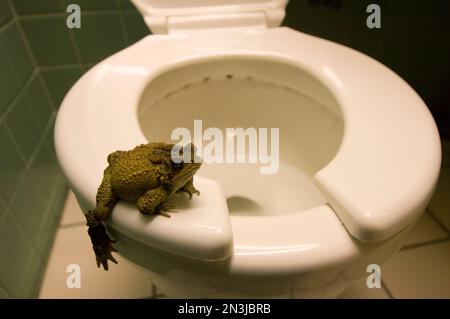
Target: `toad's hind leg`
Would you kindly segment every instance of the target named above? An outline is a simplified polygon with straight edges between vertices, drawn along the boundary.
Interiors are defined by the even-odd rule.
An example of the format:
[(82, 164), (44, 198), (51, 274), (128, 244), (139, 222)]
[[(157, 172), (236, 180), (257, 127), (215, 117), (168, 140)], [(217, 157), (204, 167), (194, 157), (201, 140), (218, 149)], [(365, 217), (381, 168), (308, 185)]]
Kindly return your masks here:
[(168, 198), (170, 193), (165, 187), (161, 186), (160, 187), (150, 190), (140, 197), (137, 202), (137, 206), (140, 212), (146, 215), (149, 214), (158, 214), (163, 215), (167, 217), (171, 216), (165, 212), (162, 205)]
[(89, 236), (90, 236), (94, 251), (96, 256), (97, 266), (100, 267), (100, 263), (106, 271), (108, 268), (108, 259), (117, 264), (116, 259), (112, 256), (112, 252), (117, 251), (111, 244), (115, 242), (110, 239), (106, 232), (105, 226), (101, 223), (110, 216), (113, 208), (117, 201), (117, 199), (110, 185), (110, 173), (111, 169), (109, 166), (104, 172), (104, 176), (101, 184), (97, 192), (96, 201), (96, 206), (94, 210), (90, 210), (86, 215)]

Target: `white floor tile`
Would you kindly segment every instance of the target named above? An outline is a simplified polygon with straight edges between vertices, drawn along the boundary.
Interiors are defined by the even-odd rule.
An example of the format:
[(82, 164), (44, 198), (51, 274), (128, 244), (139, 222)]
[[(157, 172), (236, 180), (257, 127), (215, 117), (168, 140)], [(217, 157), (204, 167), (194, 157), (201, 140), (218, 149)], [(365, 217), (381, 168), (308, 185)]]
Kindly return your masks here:
[[(150, 280), (146, 272), (116, 254), (118, 262), (118, 265), (111, 264), (109, 271), (97, 268), (86, 226), (59, 228), (46, 271), (39, 297), (42, 298), (150, 298), (152, 292)], [(70, 274), (66, 272), (67, 266), (71, 264), (76, 264), (80, 266), (81, 272), (81, 288), (67, 288), (66, 281)]]
[(448, 230), (450, 230), (450, 167), (442, 168), (441, 172), (436, 190), (428, 206), (429, 210), (443, 223)]
[(383, 287), (377, 288), (369, 289), (366, 284), (366, 278), (364, 278), (356, 281), (350, 285), (338, 299), (389, 299), (390, 297), (386, 292)]
[(424, 213), (421, 218), (411, 231), (405, 238), (403, 242), (403, 247), (432, 241), (448, 237), (447, 232), (439, 225), (435, 221), (428, 213)]
[(78, 223), (81, 224), (86, 222), (84, 215), (80, 208), (78, 204), (75, 196), (73, 192), (69, 190), (68, 194), (63, 211), (63, 213), (60, 224), (62, 226), (73, 225)]
[(450, 298), (450, 241), (442, 243), (429, 245), (402, 251), (382, 266), (381, 273), (384, 282), (392, 294), (396, 298)]

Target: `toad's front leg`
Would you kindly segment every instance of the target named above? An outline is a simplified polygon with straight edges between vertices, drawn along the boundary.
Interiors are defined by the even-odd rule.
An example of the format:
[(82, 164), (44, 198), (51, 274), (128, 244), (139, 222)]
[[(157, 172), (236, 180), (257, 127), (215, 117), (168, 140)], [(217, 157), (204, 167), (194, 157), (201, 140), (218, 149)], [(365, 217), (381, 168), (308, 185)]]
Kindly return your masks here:
[(196, 189), (193, 183), (193, 178), (191, 178), (186, 184), (186, 185), (178, 190), (177, 193), (184, 192), (188, 194), (189, 195), (189, 199), (192, 199), (193, 194), (195, 194), (198, 196), (200, 195), (200, 191)]
[(165, 212), (165, 207), (161, 205), (168, 199), (170, 193), (164, 186), (160, 186), (160, 187), (150, 190), (140, 197), (137, 202), (137, 206), (140, 212), (146, 215), (149, 214), (158, 214), (163, 215), (167, 217), (171, 216)]

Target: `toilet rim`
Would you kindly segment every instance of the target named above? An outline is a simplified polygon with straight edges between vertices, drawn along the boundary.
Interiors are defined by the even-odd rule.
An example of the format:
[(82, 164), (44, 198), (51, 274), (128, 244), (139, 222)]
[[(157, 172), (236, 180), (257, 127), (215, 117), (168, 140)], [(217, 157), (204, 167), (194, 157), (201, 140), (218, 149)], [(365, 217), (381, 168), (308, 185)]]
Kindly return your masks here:
[[(439, 141), (435, 125), (419, 97), (400, 79), (388, 69), (365, 56), (338, 45), (285, 28), (278, 28), (248, 32), (240, 30), (228, 31), (211, 31), (207, 33), (192, 35), (150, 36), (104, 61), (80, 79), (64, 99), (55, 129), (56, 148), (59, 159), (72, 187), (92, 204), (95, 200), (95, 192), (98, 182), (93, 176), (92, 171), (102, 172), (103, 168), (99, 166), (80, 172), (80, 167), (89, 163), (89, 153), (104, 159), (105, 151), (99, 152), (96, 146), (102, 145), (108, 138), (107, 134), (98, 138), (101, 143), (86, 145), (86, 141), (91, 141), (92, 133), (113, 132), (103, 125), (104, 130), (99, 130), (98, 112), (102, 107), (88, 108), (92, 101), (106, 99), (109, 107), (121, 105), (120, 101), (108, 99), (104, 92), (97, 90), (100, 84), (105, 84), (105, 77), (113, 71), (121, 73), (123, 77), (110, 78), (110, 84), (119, 85), (125, 83), (135, 90), (134, 95), (128, 92), (127, 102), (131, 105), (137, 105), (138, 99), (143, 88), (148, 82), (148, 77), (153, 77), (178, 63), (213, 57), (215, 52), (205, 53), (199, 45), (195, 48), (182, 41), (194, 39), (194, 43), (198, 44), (215, 33), (227, 32), (234, 40), (224, 52), (222, 46), (219, 51), (224, 55), (242, 54), (253, 57), (267, 55), (297, 63), (299, 67), (307, 68), (332, 90), (336, 97), (341, 103), (346, 130), (340, 150), (334, 159), (315, 176), (318, 185), (327, 196), (334, 210), (328, 206), (320, 207), (323, 216), (314, 220), (322, 222), (326, 220), (336, 227), (336, 234), (324, 231), (321, 238), (325, 241), (302, 251), (317, 252), (320, 256), (327, 249), (329, 259), (332, 251), (338, 246), (340, 258), (358, 253), (358, 249), (334, 213), (337, 213), (349, 232), (358, 239), (371, 241), (389, 238), (403, 229), (419, 216), (436, 182), (440, 157)], [(354, 175), (347, 162), (349, 156), (354, 156), (355, 146), (365, 146), (354, 139), (354, 133), (349, 133), (349, 129), (362, 129), (355, 120), (362, 115), (347, 103), (342, 103), (348, 96), (349, 92), (339, 89), (339, 85), (345, 85), (342, 74), (332, 73), (346, 65), (342, 59), (348, 58), (351, 51), (352, 65), (358, 60), (364, 62), (363, 66), (376, 69), (386, 75), (390, 86), (393, 82), (402, 92), (401, 96), (410, 100), (417, 125), (426, 133), (425, 144), (421, 141), (419, 151), (428, 151), (427, 170), (422, 170), (416, 180), (420, 180), (424, 186), (421, 190), (414, 189), (406, 191), (401, 197), (402, 201), (413, 193), (417, 195), (414, 202), (401, 208), (396, 218), (384, 219), (358, 207), (357, 197), (364, 199), (365, 194), (355, 190)], [(114, 149), (127, 148), (133, 145), (146, 142), (137, 124), (136, 114), (117, 109), (118, 112), (111, 112), (102, 124), (117, 123), (127, 127), (129, 139), (115, 136)], [(155, 55), (156, 60), (146, 66), (143, 57), (127, 59), (137, 52), (151, 52), (152, 45), (162, 45), (168, 54)], [(298, 54), (300, 49), (310, 49), (318, 46), (325, 50), (314, 60), (317, 64), (315, 70), (312, 63), (301, 63), (313, 59), (311, 54), (301, 58)], [(245, 224), (245, 219), (232, 217), (233, 233), (239, 226)], [(287, 223), (305, 212), (298, 214), (278, 216), (279, 220)], [(83, 134), (71, 135), (70, 130), (78, 130), (81, 123), (88, 125)], [(348, 184), (340, 184), (335, 181), (348, 173), (352, 178)], [(257, 37), (264, 42), (236, 41), (246, 37)], [(330, 49), (330, 44), (340, 63), (329, 59), (331, 55), (326, 49)], [(62, 146), (68, 142), (77, 148), (69, 151)], [(317, 60), (323, 66), (325, 61), (329, 62), (326, 69), (319, 70)], [(278, 40), (282, 36), (290, 45), (286, 47)], [(220, 41), (216, 40), (209, 43), (209, 49)], [(353, 192), (355, 196), (350, 202), (347, 195)], [(242, 251), (243, 255), (250, 257), (251, 253)], [(297, 41), (302, 45), (293, 45), (292, 41)], [(69, 117), (73, 123), (67, 126)], [(183, 44), (187, 44), (185, 49), (179, 47)], [(240, 252), (235, 245), (235, 254)], [(359, 87), (355, 81), (353, 88)], [(379, 116), (379, 111), (371, 114)], [(349, 128), (350, 123), (356, 128)], [(393, 205), (386, 201), (386, 206)], [(302, 229), (309, 229), (302, 224)], [(77, 102), (78, 108), (72, 105)], [(85, 106), (81, 111), (80, 104)], [(78, 117), (80, 122), (74, 121)], [(282, 255), (289, 256), (289, 252)], [(381, 212), (386, 215), (386, 210)]]

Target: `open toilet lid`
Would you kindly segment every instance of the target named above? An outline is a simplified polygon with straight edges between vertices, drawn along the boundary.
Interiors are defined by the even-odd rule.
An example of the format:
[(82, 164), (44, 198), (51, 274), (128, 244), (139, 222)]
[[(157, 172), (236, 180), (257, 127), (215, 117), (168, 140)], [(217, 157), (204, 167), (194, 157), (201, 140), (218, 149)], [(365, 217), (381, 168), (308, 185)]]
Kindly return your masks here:
[(200, 25), (203, 27), (213, 27), (234, 26), (259, 24), (263, 19), (267, 26), (279, 26), (284, 18), (285, 8), (289, 0), (188, 0), (131, 0), (143, 16), (146, 23), (154, 33), (168, 33), (170, 23), (181, 25), (187, 29), (196, 28)]

